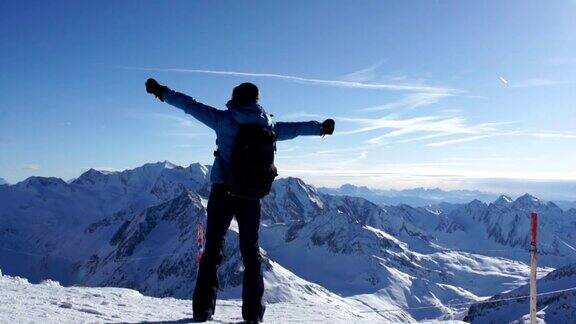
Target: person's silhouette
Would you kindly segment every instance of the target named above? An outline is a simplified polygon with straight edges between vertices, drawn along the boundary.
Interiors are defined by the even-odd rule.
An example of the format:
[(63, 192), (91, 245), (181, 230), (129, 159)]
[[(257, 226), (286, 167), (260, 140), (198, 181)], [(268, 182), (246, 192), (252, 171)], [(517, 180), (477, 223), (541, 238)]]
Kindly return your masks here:
[(273, 122), (270, 115), (258, 104), (259, 92), (257, 86), (251, 83), (243, 83), (233, 88), (232, 97), (226, 104), (227, 110), (220, 110), (201, 103), (186, 95), (172, 90), (153, 79), (148, 79), (145, 84), (147, 92), (153, 94), (160, 100), (183, 110), (215, 131), (217, 136), (217, 150), (210, 177), (212, 184), (207, 210), (206, 243), (205, 251), (199, 266), (199, 271), (193, 297), (193, 315), (195, 321), (206, 321), (214, 314), (218, 287), (217, 269), (223, 258), (222, 250), (225, 236), (233, 216), (238, 220), (240, 247), (244, 267), (242, 299), (242, 313), (244, 320), (255, 322), (262, 320), (265, 308), (262, 299), (264, 288), (261, 266), (261, 256), (259, 251), (258, 234), (260, 223), (260, 199), (249, 199), (237, 196), (230, 192), (229, 179), (233, 161), (232, 157), (238, 131), (241, 125), (257, 125), (273, 130), (278, 141), (292, 139), (301, 135), (330, 135), (334, 132), (335, 124), (334, 120), (328, 119), (321, 123), (317, 121), (299, 122)]

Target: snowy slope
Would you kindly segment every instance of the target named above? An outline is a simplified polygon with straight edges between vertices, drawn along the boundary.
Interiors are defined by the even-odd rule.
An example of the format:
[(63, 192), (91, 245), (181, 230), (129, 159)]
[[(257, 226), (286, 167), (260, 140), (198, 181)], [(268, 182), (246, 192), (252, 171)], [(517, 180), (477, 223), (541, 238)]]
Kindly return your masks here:
[[(543, 322), (550, 323), (573, 323), (576, 318), (576, 265), (571, 265), (557, 269), (539, 280), (537, 284), (539, 294), (545, 294), (538, 297), (538, 316)], [(471, 306), (465, 319), (463, 320), (473, 323), (517, 323), (528, 322), (529, 318), (529, 298), (519, 298), (516, 299), (491, 303), (479, 304)], [(506, 298), (511, 298), (529, 295), (529, 285), (525, 285), (510, 292), (494, 296), (489, 300), (494, 300)], [(573, 288), (572, 290), (556, 292), (556, 291)]]
[[(39, 284), (30, 284), (26, 279), (0, 275), (0, 323), (73, 323), (88, 322), (93, 323), (116, 322), (163, 322), (186, 323), (192, 321), (191, 300), (146, 297), (136, 291), (122, 288), (101, 288), (63, 287), (57, 282), (48, 280)], [(268, 305), (266, 310), (265, 321), (269, 323), (374, 323), (383, 321), (381, 317), (368, 313), (362, 313), (362, 309), (347, 306), (321, 296), (287, 302), (281, 302)], [(240, 300), (218, 300), (213, 323), (237, 323), (241, 321)], [(393, 323), (389, 319), (385, 322)]]

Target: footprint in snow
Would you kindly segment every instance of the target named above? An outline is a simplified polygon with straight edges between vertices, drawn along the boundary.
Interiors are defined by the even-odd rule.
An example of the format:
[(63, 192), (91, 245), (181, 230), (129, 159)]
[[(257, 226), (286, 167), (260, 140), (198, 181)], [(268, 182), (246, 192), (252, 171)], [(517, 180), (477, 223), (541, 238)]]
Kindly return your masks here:
[(59, 306), (61, 308), (65, 308), (69, 309), (72, 308), (72, 304), (69, 302), (61, 302)]

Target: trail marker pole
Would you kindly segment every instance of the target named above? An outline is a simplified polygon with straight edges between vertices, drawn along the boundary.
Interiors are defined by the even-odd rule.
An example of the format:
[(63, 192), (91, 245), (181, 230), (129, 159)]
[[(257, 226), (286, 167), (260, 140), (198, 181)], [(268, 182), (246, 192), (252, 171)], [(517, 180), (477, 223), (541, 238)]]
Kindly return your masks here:
[(537, 308), (537, 213), (531, 213), (531, 233), (530, 256), (530, 264), (531, 268), (530, 279), (530, 324), (536, 324), (537, 322), (536, 318)]
[(199, 271), (200, 264), (204, 251), (204, 234), (203, 225), (202, 223), (198, 223), (197, 228), (197, 256), (197, 271)]

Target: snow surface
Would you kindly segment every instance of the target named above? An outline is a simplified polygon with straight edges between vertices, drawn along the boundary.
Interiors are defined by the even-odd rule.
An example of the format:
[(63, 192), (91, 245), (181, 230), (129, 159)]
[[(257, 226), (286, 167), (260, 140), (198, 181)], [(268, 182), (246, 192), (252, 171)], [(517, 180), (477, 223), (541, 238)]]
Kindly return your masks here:
[[(134, 290), (122, 288), (108, 288), (63, 287), (57, 282), (49, 280), (33, 285), (23, 278), (0, 275), (0, 323), (79, 323), (83, 322), (98, 323), (134, 323), (138, 322), (189, 323), (192, 319), (191, 300), (147, 297)], [(319, 300), (303, 300), (298, 303), (286, 302), (267, 305), (265, 322), (270, 323), (374, 323), (383, 321), (372, 315), (360, 313), (358, 309), (343, 309), (340, 304)], [(215, 317), (208, 323), (241, 323), (241, 302), (237, 300), (218, 300)], [(436, 321), (428, 321), (424, 323), (433, 323)], [(450, 323), (461, 323), (456, 320)]]

